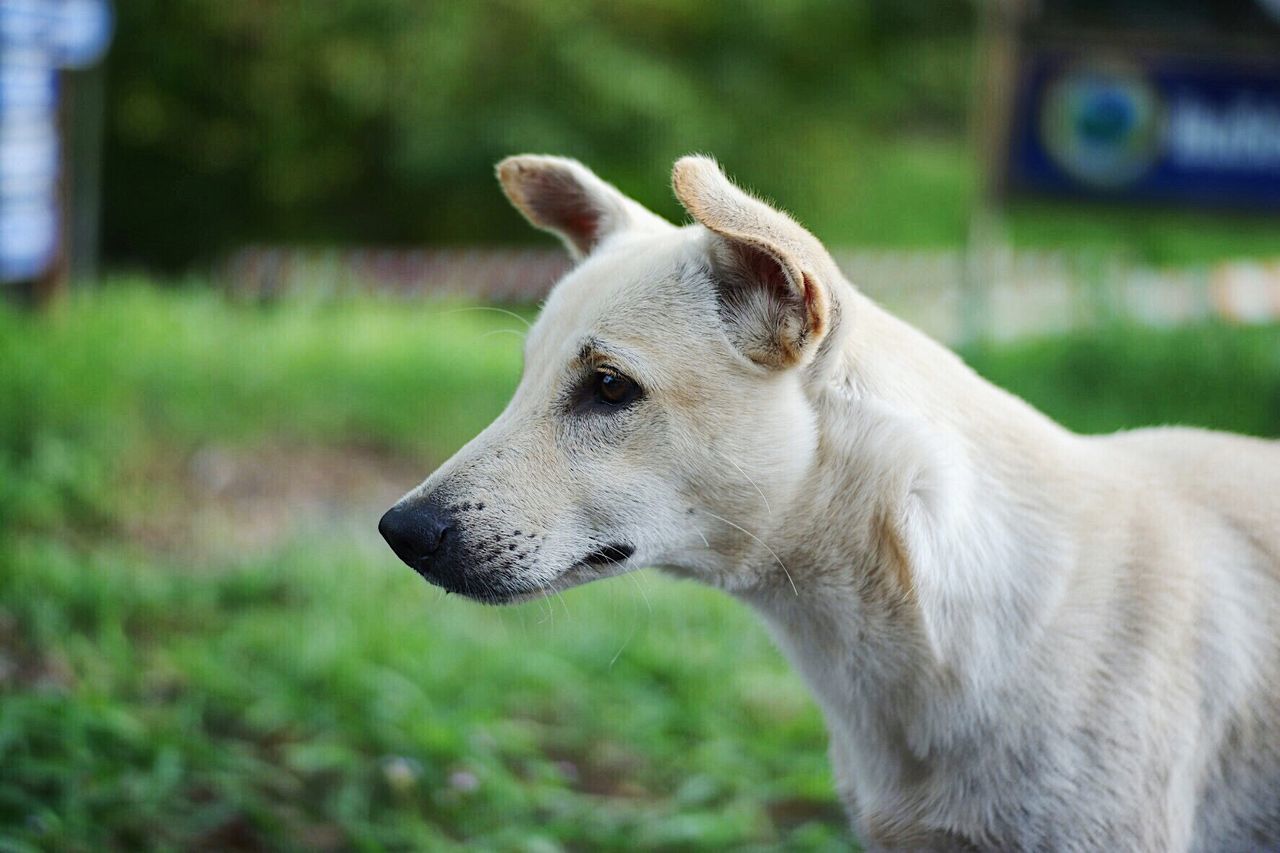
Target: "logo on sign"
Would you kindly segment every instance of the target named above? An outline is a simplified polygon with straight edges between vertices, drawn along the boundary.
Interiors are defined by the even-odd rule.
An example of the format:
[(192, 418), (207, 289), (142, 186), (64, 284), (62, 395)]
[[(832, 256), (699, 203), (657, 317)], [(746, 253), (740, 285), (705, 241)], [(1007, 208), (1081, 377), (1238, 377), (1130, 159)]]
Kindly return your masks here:
[(1164, 118), (1161, 102), (1153, 87), (1138, 74), (1117, 69), (1075, 68), (1063, 73), (1048, 86), (1042, 108), (1040, 130), (1044, 147), (1056, 165), (1081, 183), (1100, 189), (1115, 189), (1134, 182), (1148, 172), (1159, 156)]

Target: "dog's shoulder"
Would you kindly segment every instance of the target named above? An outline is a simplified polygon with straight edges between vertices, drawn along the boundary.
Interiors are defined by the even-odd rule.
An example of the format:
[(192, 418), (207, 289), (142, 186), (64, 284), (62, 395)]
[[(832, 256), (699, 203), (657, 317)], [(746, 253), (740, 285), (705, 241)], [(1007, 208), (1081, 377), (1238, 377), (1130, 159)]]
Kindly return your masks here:
[(1253, 527), (1266, 527), (1280, 535), (1280, 441), (1186, 427), (1162, 427), (1129, 431), (1098, 438), (1099, 442), (1144, 469), (1148, 475), (1157, 477), (1176, 495)]

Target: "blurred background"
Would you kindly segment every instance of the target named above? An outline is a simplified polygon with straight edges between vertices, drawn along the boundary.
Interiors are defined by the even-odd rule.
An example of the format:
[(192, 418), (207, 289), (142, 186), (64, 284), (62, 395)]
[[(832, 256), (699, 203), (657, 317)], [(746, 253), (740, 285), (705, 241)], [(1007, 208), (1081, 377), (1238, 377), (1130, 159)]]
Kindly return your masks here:
[(712, 152), (740, 182), (781, 204), (825, 241), (858, 287), (951, 345), (989, 378), (1084, 432), (1170, 422), (1280, 435), (1280, 10), (1274, 0), (1135, 0), (760, 2), (489, 0), (0, 0), (0, 849), (845, 849), (854, 844), (834, 795), (819, 713), (747, 611), (721, 595), (647, 571), (507, 610), (444, 599), (396, 561), (375, 535), (380, 512), (498, 414), (519, 377), (521, 334), (567, 260), (505, 203), (492, 164), (512, 152), (574, 155), (659, 214), (684, 219), (668, 188), (670, 163), (688, 151)]

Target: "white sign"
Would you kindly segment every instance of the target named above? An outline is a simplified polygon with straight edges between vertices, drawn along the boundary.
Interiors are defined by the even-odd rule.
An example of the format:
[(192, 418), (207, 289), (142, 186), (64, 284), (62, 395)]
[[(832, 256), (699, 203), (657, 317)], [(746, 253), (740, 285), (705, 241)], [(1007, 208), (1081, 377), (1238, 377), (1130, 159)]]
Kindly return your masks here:
[(109, 0), (0, 0), (0, 41), (5, 48), (36, 49), (47, 53), (54, 65), (70, 68), (82, 68), (97, 63), (110, 43), (114, 25), (114, 17)]
[(58, 211), (52, 199), (37, 200), (20, 204), (7, 203), (0, 206), (0, 280), (20, 280), (38, 277), (46, 271), (53, 260), (58, 242)]
[(59, 142), (57, 68), (84, 68), (100, 60), (111, 39), (114, 21), (109, 0), (0, 0), (0, 281), (30, 280), (46, 273), (56, 257), (60, 240), (59, 180), (61, 151)]
[(0, 115), (7, 116), (18, 114), (51, 114), (56, 110), (57, 96), (56, 71), (47, 65), (28, 59), (24, 60), (18, 51), (0, 49)]

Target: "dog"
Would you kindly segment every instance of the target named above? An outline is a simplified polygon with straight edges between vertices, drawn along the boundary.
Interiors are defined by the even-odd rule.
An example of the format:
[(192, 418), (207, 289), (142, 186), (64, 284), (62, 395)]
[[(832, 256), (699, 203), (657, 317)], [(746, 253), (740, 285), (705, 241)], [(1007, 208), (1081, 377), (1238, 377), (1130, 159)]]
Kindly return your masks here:
[(385, 514), (379, 529), (396, 554), (429, 582), (491, 604), (521, 601), (648, 565), (719, 587), (753, 606), (810, 687), (826, 719), (839, 792), (859, 835), (874, 850), (1236, 851), (1280, 848), (1280, 443), (1192, 429), (1158, 428), (1100, 437), (1076, 435), (974, 373), (951, 352), (880, 308), (846, 280), (820, 241), (786, 214), (734, 186), (711, 158), (688, 156), (674, 164), (673, 190), (694, 221), (680, 228), (647, 210), (572, 159), (527, 155), (505, 159), (496, 169), (503, 190), (529, 222), (561, 238), (577, 264), (554, 288), (526, 339), (523, 376), (508, 407), (492, 424)]

